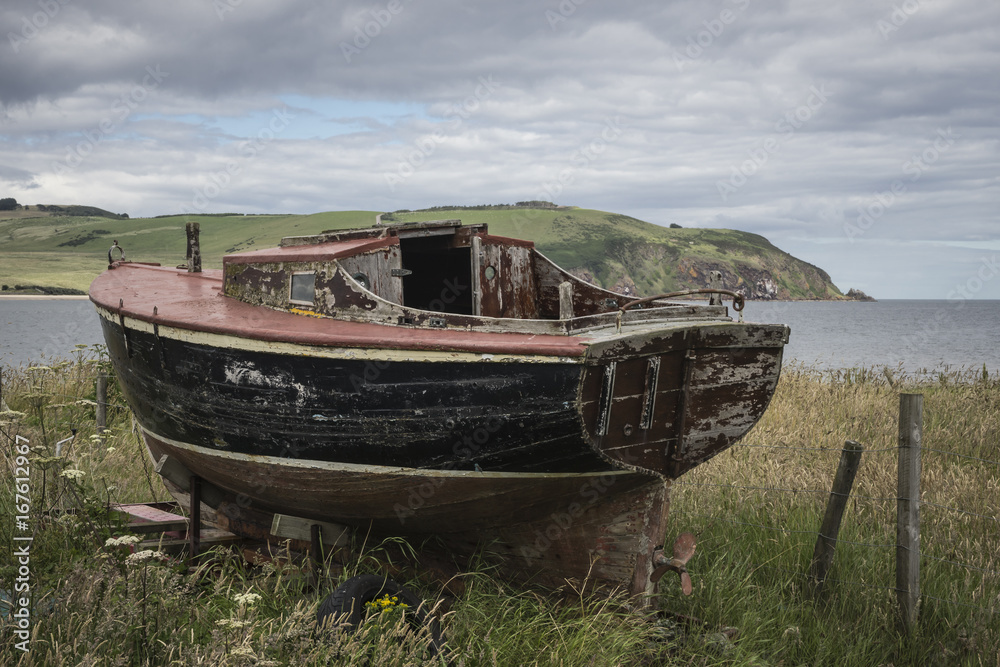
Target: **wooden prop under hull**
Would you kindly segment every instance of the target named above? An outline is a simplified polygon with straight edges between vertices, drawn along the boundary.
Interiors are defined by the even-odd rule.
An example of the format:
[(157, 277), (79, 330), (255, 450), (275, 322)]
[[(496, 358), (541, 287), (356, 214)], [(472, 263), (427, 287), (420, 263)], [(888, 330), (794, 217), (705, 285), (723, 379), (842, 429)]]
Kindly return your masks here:
[[(312, 462), (294, 461), (279, 467), (261, 457), (218, 457), (214, 451), (164, 440), (144, 430), (147, 447), (154, 461), (166, 454), (222, 492), (217, 494), (216, 523), (227, 530), (253, 539), (281, 540), (269, 532), (274, 513), (355, 526), (360, 533), (378, 537), (394, 536), (433, 537), (430, 548), (464, 559), (485, 551), (500, 556), (500, 571), (509, 578), (555, 588), (567, 584), (624, 589), (634, 596), (650, 592), (654, 550), (665, 543), (669, 483), (657, 477), (623, 471), (598, 474), (532, 475), (492, 475), (458, 471), (442, 479), (440, 471), (394, 469), (392, 473), (338, 470)], [(175, 485), (167, 485), (183, 504), (188, 500)], [(424, 503), (411, 510), (411, 489)], [(438, 486), (425, 486), (438, 477)]]

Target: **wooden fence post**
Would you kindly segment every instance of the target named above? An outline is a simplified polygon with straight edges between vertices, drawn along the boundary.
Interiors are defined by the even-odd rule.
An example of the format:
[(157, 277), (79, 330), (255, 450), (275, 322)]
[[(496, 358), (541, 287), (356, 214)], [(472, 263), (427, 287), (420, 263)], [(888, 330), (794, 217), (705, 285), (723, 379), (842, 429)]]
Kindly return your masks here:
[(832, 563), (842, 519), (859, 466), (864, 448), (860, 443), (848, 440), (845, 444), (834, 480), (826, 511), (815, 546), (813, 558), (810, 567), (810, 575), (814, 582), (816, 595), (821, 594), (827, 573)]
[(922, 426), (922, 394), (900, 394), (899, 426), (896, 573), (896, 588), (903, 628), (909, 632), (918, 620), (918, 606), (920, 595), (920, 524), (919, 512), (920, 494)]

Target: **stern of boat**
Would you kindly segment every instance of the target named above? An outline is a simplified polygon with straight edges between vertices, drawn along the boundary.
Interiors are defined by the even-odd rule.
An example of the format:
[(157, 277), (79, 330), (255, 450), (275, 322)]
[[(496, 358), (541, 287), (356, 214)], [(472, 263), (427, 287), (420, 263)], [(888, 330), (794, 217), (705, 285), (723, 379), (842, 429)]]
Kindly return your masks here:
[(784, 325), (717, 323), (693, 324), (666, 331), (623, 333), (591, 345), (581, 385), (581, 411), (586, 431), (595, 450), (617, 465), (675, 478), (731, 446), (758, 421), (766, 409), (775, 390), (780, 372), (783, 349), (790, 330)]

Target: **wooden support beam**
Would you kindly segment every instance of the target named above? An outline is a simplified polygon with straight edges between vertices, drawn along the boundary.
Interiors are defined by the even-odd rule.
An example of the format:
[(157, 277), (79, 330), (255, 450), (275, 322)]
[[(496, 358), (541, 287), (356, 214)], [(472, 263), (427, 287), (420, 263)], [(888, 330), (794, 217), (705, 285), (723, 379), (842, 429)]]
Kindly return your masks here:
[(559, 285), (559, 307), (560, 313), (559, 318), (562, 320), (572, 319), (574, 316), (573, 293), (573, 287), (572, 282), (566, 281)]
[(189, 553), (190, 558), (195, 559), (199, 552), (201, 532), (201, 479), (196, 475), (191, 475), (189, 483), (190, 493), (190, 510), (191, 514), (188, 535), (190, 548)]
[[(722, 290), (723, 286), (722, 275), (721, 271), (714, 270), (709, 272), (709, 289), (718, 290)], [(723, 305), (722, 293), (713, 293), (709, 295), (709, 305)]]
[[(180, 488), (181, 492), (190, 493), (190, 480), (193, 473), (177, 460), (169, 455), (163, 455), (154, 467), (154, 471)], [(216, 486), (205, 480), (201, 480), (201, 500), (211, 507), (218, 507), (224, 500), (224, 492)]]
[(810, 569), (810, 576), (814, 583), (814, 594), (819, 595), (822, 591), (826, 577), (833, 560), (842, 519), (859, 466), (864, 448), (860, 443), (848, 440), (844, 445), (825, 514), (816, 543)]
[(107, 398), (108, 378), (106, 374), (102, 372), (98, 376), (96, 382), (96, 431), (100, 438), (100, 445), (105, 445), (104, 435), (107, 425)]
[(318, 526), (319, 536), (325, 549), (339, 548), (348, 544), (350, 539), (350, 528), (343, 525), (280, 514), (275, 514), (273, 518), (270, 533), (277, 537), (299, 540), (312, 543), (314, 526)]
[(918, 619), (920, 592), (920, 518), (919, 514), (920, 496), (922, 427), (922, 394), (900, 394), (898, 468), (897, 513), (896, 586), (902, 626), (908, 632), (914, 627)]
[(200, 235), (200, 224), (197, 222), (188, 222), (186, 226), (187, 244), (187, 268), (188, 272), (201, 272), (202, 268), (199, 233)]

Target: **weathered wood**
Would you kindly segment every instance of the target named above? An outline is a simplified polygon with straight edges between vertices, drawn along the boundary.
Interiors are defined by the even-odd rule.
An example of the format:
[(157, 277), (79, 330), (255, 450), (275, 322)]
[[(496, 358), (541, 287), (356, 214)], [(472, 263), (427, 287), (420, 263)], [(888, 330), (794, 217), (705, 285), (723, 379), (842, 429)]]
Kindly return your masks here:
[(837, 538), (846, 506), (861, 459), (864, 448), (860, 443), (848, 440), (843, 449), (824, 517), (814, 551), (813, 559), (810, 566), (810, 575), (814, 582), (816, 595), (821, 592), (835, 553)]
[[(158, 539), (145, 540), (136, 546), (140, 549), (147, 549), (158, 550), (170, 554), (182, 554), (190, 551), (190, 542), (188, 538), (170, 538), (162, 537)], [(201, 529), (199, 543), (201, 547), (208, 547), (236, 543), (244, 538), (231, 532), (216, 528)]]
[[(304, 540), (318, 559), (324, 534), (317, 522), (336, 522), (384, 535), (434, 535), (471, 553), (485, 540), (503, 545), (524, 569), (557, 585), (567, 578), (623, 585), (636, 594), (648, 589), (653, 549), (662, 545), (666, 516), (665, 477), (675, 477), (729, 445), (757, 420), (773, 394), (788, 329), (779, 325), (734, 324), (723, 306), (652, 304), (647, 308), (619, 311), (625, 296), (590, 286), (549, 263), (527, 242), (488, 236), (484, 227), (461, 228), (455, 220), (315, 236), (306, 244), (288, 238), (281, 248), (227, 256), (223, 271), (197, 275), (121, 263), (93, 283), (91, 291), (123, 390), (168, 488), (200, 518), (200, 496), (232, 525), (267, 529), (275, 512), (306, 519)], [(290, 307), (292, 277), (305, 274), (296, 284), (294, 309)]]
[(572, 319), (574, 316), (573, 293), (573, 283), (566, 281), (559, 285), (559, 319), (563, 320)]
[(334, 522), (352, 526), (373, 524), (377, 529), (398, 534), (457, 532), (491, 529), (508, 524), (514, 516), (521, 520), (543, 519), (583, 497), (586, 504), (601, 497), (601, 489), (610, 488), (609, 497), (649, 483), (650, 475), (607, 470), (590, 473), (499, 473), (455, 470), (443, 471), (382, 466), (339, 465), (311, 460), (257, 456), (251, 457), (199, 448), (189, 448), (172, 445), (144, 432), (145, 441), (155, 459), (169, 453), (188, 469), (202, 471), (204, 487), (211, 483), (219, 488), (245, 490), (241, 504), (237, 502), (235, 493), (227, 493), (214, 508), (228, 500), (235, 515), (246, 505), (319, 521)]
[(189, 555), (192, 559), (198, 556), (200, 547), (201, 531), (201, 479), (196, 475), (191, 475), (189, 480), (190, 496), (190, 505), (191, 511), (189, 533), (188, 531), (189, 551)]
[(322, 541), (324, 548), (331, 549), (346, 546), (350, 539), (350, 528), (344, 525), (276, 513), (271, 524), (270, 533), (277, 537), (307, 541), (313, 540), (313, 530), (319, 530), (318, 535)]
[(102, 372), (98, 376), (96, 382), (96, 434), (101, 437), (100, 444), (104, 446), (104, 440), (103, 435), (107, 426), (107, 398), (108, 378), (106, 374)]
[[(157, 474), (178, 486), (183, 493), (190, 494), (190, 479), (194, 473), (175, 458), (165, 454), (158, 457), (154, 470)], [(219, 488), (203, 479), (200, 492), (202, 501), (212, 507), (216, 507), (222, 500), (224, 494)]]
[[(722, 272), (715, 270), (709, 272), (709, 276), (710, 280), (709, 284), (709, 288), (715, 290), (723, 290)], [(710, 294), (709, 305), (723, 305), (723, 301), (722, 294), (717, 292)]]
[(322, 570), (324, 559), (323, 550), (323, 546), (321, 538), (321, 525), (314, 523), (310, 525), (310, 559), (312, 563), (312, 573), (313, 585), (317, 585), (322, 574)]
[(199, 237), (200, 231), (200, 223), (196, 222), (188, 222), (186, 226), (187, 244), (187, 271), (190, 273), (200, 273), (202, 269), (202, 263), (200, 249), (200, 241)]
[(152, 504), (142, 503), (118, 504), (111, 504), (110, 509), (128, 516), (130, 520), (126, 527), (130, 532), (138, 533), (186, 531), (189, 523), (187, 518), (160, 508)]
[(921, 453), (922, 437), (922, 394), (900, 394), (897, 523), (896, 576), (896, 588), (902, 626), (908, 632), (914, 627), (918, 619), (920, 591), (920, 504)]

